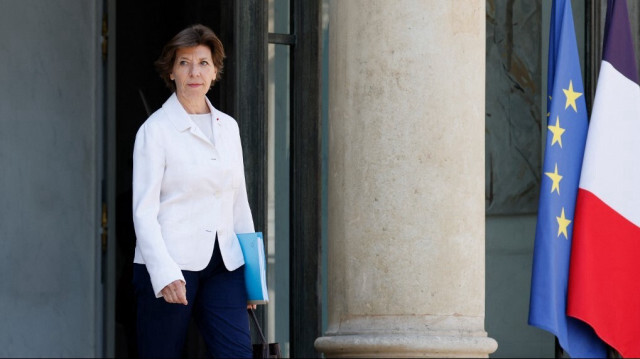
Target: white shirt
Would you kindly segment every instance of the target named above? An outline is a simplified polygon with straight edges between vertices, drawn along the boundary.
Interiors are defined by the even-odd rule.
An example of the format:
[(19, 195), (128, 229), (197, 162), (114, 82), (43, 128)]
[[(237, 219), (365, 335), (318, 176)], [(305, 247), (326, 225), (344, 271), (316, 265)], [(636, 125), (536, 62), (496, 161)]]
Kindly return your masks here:
[(139, 128), (135, 141), (133, 159), (133, 217), (137, 240), (136, 244), (134, 262), (146, 265), (157, 298), (165, 286), (176, 280), (184, 280), (181, 270), (199, 271), (205, 268), (210, 261), (217, 232), (219, 245), (225, 267), (233, 271), (245, 263), (236, 234), (255, 232), (253, 221), (247, 198), (242, 151), (238, 126), (233, 118), (217, 110), (206, 100), (211, 112), (213, 134), (215, 146), (206, 138), (181, 105), (175, 93)]
[(211, 142), (215, 146), (213, 134), (212, 117), (210, 112), (206, 114), (190, 114), (191, 119), (199, 128), (202, 132)]

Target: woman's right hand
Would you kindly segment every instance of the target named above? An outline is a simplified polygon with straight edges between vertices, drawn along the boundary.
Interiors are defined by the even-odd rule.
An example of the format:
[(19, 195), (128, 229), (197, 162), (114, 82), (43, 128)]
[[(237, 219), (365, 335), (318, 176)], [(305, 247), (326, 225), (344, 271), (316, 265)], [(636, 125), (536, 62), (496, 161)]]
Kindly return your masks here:
[(162, 289), (161, 293), (166, 302), (170, 303), (174, 303), (188, 305), (186, 294), (186, 287), (185, 283), (181, 280), (176, 280), (171, 283)]

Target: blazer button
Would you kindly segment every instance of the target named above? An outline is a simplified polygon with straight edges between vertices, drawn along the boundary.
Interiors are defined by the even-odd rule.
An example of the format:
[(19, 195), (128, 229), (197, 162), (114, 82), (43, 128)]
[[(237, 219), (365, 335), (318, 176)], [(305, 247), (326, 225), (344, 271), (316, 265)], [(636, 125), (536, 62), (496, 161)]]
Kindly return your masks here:
[(207, 232), (212, 232), (212, 230), (208, 229), (204, 230)]

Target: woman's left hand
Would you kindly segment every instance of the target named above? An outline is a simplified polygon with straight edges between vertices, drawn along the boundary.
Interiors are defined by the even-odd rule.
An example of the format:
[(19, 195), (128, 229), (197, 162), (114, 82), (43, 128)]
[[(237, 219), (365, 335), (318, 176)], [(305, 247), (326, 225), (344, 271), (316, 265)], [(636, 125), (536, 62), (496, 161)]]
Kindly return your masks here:
[(257, 305), (255, 304), (247, 304), (247, 310), (251, 309), (255, 310), (257, 307)]

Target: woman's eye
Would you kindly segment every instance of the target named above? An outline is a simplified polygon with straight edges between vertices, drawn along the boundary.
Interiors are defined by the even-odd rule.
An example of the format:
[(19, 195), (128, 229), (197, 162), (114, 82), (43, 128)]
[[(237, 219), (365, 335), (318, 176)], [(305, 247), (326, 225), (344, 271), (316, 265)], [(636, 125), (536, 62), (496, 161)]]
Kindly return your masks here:
[(208, 65), (208, 62), (207, 61), (203, 61), (202, 60), (201, 65)]
[(187, 63), (187, 62), (183, 60), (178, 63), (181, 65), (186, 65)]

